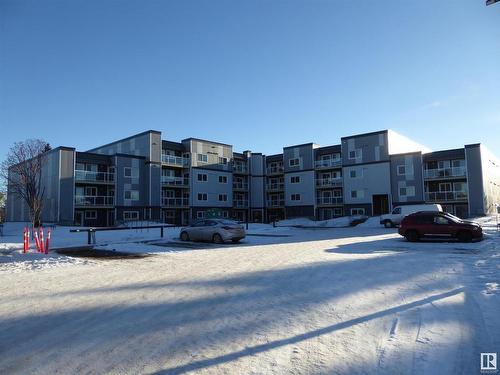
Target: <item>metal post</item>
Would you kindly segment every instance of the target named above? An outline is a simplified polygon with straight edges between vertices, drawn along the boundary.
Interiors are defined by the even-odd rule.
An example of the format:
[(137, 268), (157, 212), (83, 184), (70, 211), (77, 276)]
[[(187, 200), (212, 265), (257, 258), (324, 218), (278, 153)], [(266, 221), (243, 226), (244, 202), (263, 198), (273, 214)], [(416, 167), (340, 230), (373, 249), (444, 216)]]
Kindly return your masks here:
[(88, 235), (88, 243), (90, 246), (91, 242), (91, 229), (89, 229), (87, 233)]
[(165, 237), (164, 236), (164, 227), (163, 226), (159, 229), (161, 229), (161, 238)]

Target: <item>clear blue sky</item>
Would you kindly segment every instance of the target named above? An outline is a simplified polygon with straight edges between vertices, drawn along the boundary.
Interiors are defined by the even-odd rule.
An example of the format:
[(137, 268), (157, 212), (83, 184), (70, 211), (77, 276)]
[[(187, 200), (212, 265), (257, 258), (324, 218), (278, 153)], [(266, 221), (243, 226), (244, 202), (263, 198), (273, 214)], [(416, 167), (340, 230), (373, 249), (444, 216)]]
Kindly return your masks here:
[(0, 158), (14, 141), (35, 137), (46, 139), (54, 146), (67, 145), (83, 150), (148, 129), (162, 130), (164, 139), (177, 141), (189, 137), (205, 138), (233, 144), (238, 152), (247, 149), (268, 154), (280, 152), (283, 146), (312, 141), (323, 145), (338, 144), (341, 136), (389, 128), (393, 129), (433, 149), (455, 148), (467, 143), (483, 142), (500, 158), (500, 3), (486, 7), (483, 0), (311, 1), (216, 1), (46, 1), (0, 0)]

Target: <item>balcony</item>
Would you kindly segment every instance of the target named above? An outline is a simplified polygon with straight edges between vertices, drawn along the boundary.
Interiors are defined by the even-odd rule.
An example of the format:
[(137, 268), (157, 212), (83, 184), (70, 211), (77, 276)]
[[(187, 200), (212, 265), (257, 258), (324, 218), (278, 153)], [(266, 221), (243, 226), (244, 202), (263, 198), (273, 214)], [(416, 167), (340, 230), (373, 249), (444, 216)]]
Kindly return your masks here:
[(342, 205), (343, 203), (343, 198), (341, 197), (318, 197), (317, 200), (317, 205), (319, 206), (338, 205)]
[(187, 198), (170, 198), (162, 197), (162, 206), (169, 207), (177, 207), (177, 208), (181, 207), (185, 207), (185, 208), (189, 207), (189, 199)]
[(316, 179), (316, 186), (319, 188), (323, 188), (323, 187), (327, 188), (334, 187), (341, 187), (343, 186), (343, 182), (342, 178), (326, 178), (322, 179)]
[(431, 202), (436, 202), (457, 201), (467, 201), (468, 197), (467, 196), (467, 192), (463, 191), (446, 191), (442, 192), (426, 192), (425, 195), (425, 200)]
[(169, 155), (162, 155), (161, 158), (161, 162), (166, 165), (180, 167), (189, 167), (190, 163), (190, 159), (182, 157)]
[(112, 196), (77, 196), (79, 195), (75, 196), (75, 206), (114, 206), (114, 197)]
[(319, 169), (334, 168), (340, 168), (342, 165), (342, 160), (336, 159), (328, 159), (324, 160), (316, 160), (315, 163), (315, 168)]
[(283, 166), (279, 166), (277, 167), (267, 167), (266, 170), (266, 174), (268, 175), (272, 175), (283, 174), (284, 170)]
[(233, 208), (248, 208), (248, 201), (246, 200), (233, 200)]
[(181, 177), (161, 176), (161, 183), (164, 185), (171, 186), (184, 187), (188, 187), (189, 185), (189, 179), (187, 178)]
[(269, 191), (283, 191), (284, 189), (284, 183), (268, 183), (266, 186), (266, 190)]
[(466, 167), (451, 167), (453, 168), (431, 169), (424, 169), (424, 178), (429, 179), (444, 179), (449, 178), (466, 177)]
[(267, 202), (267, 206), (271, 208), (284, 207), (284, 200), (268, 200)]
[(75, 170), (75, 181), (78, 182), (104, 183), (110, 184), (114, 184), (115, 177), (115, 173), (104, 172), (100, 172), (80, 170)]
[(233, 167), (233, 173), (235, 173), (246, 174), (248, 171), (248, 169), (246, 165), (244, 164), (234, 164)]
[(248, 183), (246, 182), (233, 182), (233, 190), (248, 190)]

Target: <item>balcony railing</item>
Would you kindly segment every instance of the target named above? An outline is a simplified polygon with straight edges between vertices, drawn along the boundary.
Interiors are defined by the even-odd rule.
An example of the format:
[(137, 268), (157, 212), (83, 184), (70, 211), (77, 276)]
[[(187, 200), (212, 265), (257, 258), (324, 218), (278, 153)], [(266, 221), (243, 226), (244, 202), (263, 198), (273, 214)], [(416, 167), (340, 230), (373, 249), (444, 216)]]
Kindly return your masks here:
[(168, 198), (162, 197), (162, 206), (171, 207), (188, 207), (189, 205), (189, 199), (187, 198)]
[(332, 168), (341, 167), (342, 165), (342, 161), (337, 159), (327, 159), (325, 160), (316, 160), (315, 163), (315, 167), (319, 169), (326, 168)]
[(233, 182), (233, 190), (248, 190), (248, 183), (244, 182)]
[(316, 186), (319, 187), (342, 187), (343, 183), (343, 182), (342, 178), (324, 178), (320, 179), (316, 179)]
[(266, 186), (266, 190), (271, 191), (280, 191), (284, 190), (284, 183), (268, 183)]
[(176, 166), (185, 167), (189, 166), (190, 162), (190, 159), (188, 158), (170, 155), (162, 155), (161, 158), (162, 163), (165, 164)]
[(283, 207), (284, 205), (284, 200), (268, 200), (267, 202), (267, 206), (270, 207)]
[(248, 201), (246, 200), (233, 200), (233, 207), (236, 208), (247, 208), (248, 206)]
[(284, 170), (283, 166), (279, 166), (277, 167), (270, 167), (266, 168), (267, 175), (283, 174)]
[(233, 172), (239, 173), (243, 173), (243, 174), (247, 173), (248, 169), (246, 165), (242, 164), (234, 164), (233, 167)]
[(433, 201), (437, 202), (442, 201), (465, 201), (468, 199), (467, 194), (467, 192), (463, 191), (447, 191), (445, 192), (427, 192), (425, 193), (425, 197), (426, 201)]
[(104, 172), (100, 172), (80, 170), (75, 170), (75, 180), (78, 181), (91, 182), (114, 183), (115, 177), (115, 173)]
[(114, 197), (112, 196), (81, 196), (77, 195), (76, 197), (75, 195), (75, 205), (78, 206), (113, 206), (114, 204)]
[(424, 178), (433, 179), (442, 178), (461, 177), (465, 177), (466, 175), (466, 168), (464, 167), (450, 167), (452, 168), (432, 169), (424, 169)]
[(161, 179), (161, 183), (165, 185), (172, 186), (182, 186), (186, 187), (189, 186), (189, 180), (188, 178), (180, 177), (162, 176)]
[(343, 204), (343, 198), (341, 197), (318, 197), (317, 200), (317, 205), (339, 205)]

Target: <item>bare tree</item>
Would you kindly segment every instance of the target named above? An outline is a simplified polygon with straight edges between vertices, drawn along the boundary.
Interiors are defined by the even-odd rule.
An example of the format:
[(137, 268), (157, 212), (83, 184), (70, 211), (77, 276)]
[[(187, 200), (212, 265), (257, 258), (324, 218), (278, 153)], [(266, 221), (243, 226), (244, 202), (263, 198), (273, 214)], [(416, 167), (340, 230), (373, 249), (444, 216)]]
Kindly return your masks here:
[(44, 189), (42, 185), (42, 170), (45, 160), (44, 153), (50, 149), (48, 143), (39, 139), (29, 139), (24, 141), (15, 143), (10, 149), (5, 160), (1, 164), (0, 172), (8, 187), (9, 194), (15, 194), (24, 201), (29, 209), (30, 220), (35, 228), (41, 223), (41, 215), (43, 207)]

